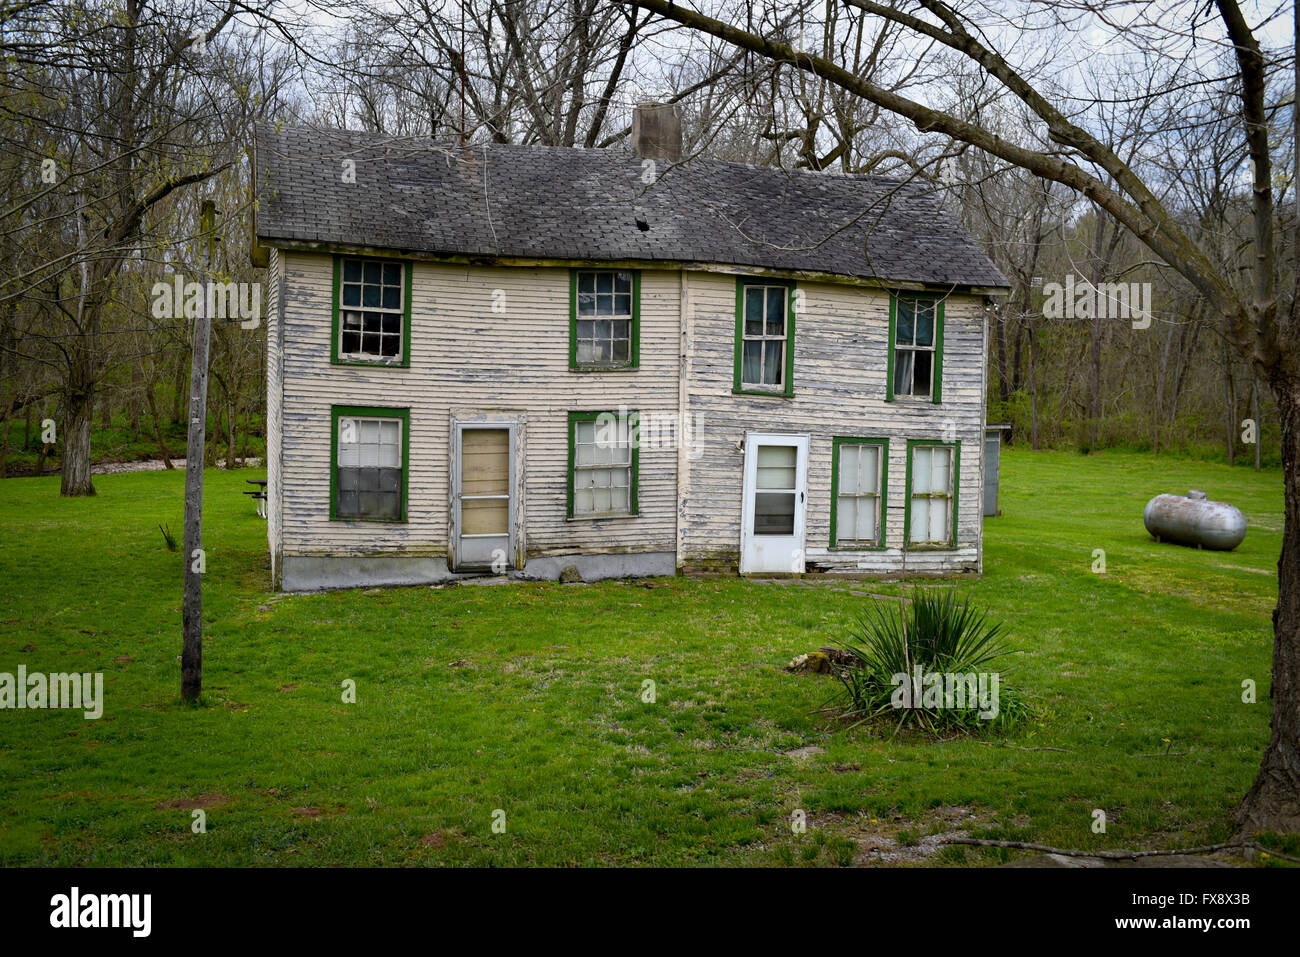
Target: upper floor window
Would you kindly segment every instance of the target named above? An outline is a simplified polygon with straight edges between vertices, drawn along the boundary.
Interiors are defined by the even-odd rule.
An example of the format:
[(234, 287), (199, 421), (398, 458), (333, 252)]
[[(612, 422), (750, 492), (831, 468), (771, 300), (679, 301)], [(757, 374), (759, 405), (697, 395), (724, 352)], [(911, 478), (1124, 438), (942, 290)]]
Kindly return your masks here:
[(574, 369), (621, 369), (636, 368), (639, 358), (639, 307), (640, 277), (636, 270), (573, 270), (571, 276), (571, 311), (570, 366)]
[(335, 299), (332, 359), (337, 363), (367, 363), (401, 366), (409, 366), (411, 265), (400, 261), (338, 257), (335, 261)]
[(736, 356), (733, 387), (735, 392), (753, 392), (786, 396), (792, 396), (794, 317), (794, 283), (770, 281), (749, 281), (737, 279), (737, 300)]
[(941, 395), (943, 301), (934, 297), (900, 294), (893, 295), (891, 307), (888, 400), (898, 396), (916, 396), (939, 402)]

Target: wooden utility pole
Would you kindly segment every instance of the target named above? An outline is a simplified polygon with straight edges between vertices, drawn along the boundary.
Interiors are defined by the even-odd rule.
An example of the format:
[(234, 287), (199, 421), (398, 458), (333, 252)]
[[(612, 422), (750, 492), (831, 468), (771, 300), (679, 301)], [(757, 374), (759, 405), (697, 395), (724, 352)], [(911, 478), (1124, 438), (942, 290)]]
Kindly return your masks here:
[(215, 202), (206, 199), (202, 204), (200, 222), (201, 274), (198, 278), (200, 293), (194, 326), (186, 469), (184, 535), (184, 558), (185, 564), (183, 602), (182, 700), (196, 703), (202, 691), (202, 576), (206, 569), (206, 559), (202, 547), (202, 502), (206, 423), (206, 409), (211, 321), (208, 311), (207, 283), (211, 268), (216, 216)]

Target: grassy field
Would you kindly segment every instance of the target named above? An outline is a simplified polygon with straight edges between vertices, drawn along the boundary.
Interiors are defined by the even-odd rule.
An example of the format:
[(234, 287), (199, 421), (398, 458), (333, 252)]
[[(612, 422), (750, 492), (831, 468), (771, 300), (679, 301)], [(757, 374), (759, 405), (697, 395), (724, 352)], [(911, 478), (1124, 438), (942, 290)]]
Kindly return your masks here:
[[(182, 526), (182, 473), (100, 475), (94, 500), (60, 500), (55, 477), (0, 482), (0, 671), (103, 671), (107, 704), (99, 722), (68, 711), (0, 710), (0, 862), (9, 865), (281, 865), (998, 863), (1007, 852), (935, 847), (937, 834), (954, 833), (1082, 848), (1189, 846), (1228, 838), (1231, 809), (1252, 780), (1267, 736), (1271, 624), (1281, 532), (1280, 474), (1134, 455), (1006, 452), (1000, 518), (986, 520), (985, 577), (943, 585), (974, 596), (1008, 627), (1014, 654), (1002, 677), (1033, 697), (1039, 717), (1007, 738), (894, 739), (875, 729), (844, 730), (814, 710), (834, 692), (832, 678), (784, 673), (791, 657), (842, 638), (870, 595), (897, 594), (896, 584), (836, 581), (659, 580), (647, 583), (476, 585), (286, 596), (269, 593), (264, 524), (241, 491), (252, 472), (206, 473), (205, 705), (189, 709), (178, 703), (181, 557), (165, 549), (157, 523)], [(1195, 487), (1240, 505), (1251, 524), (1245, 544), (1228, 554), (1154, 544), (1141, 527), (1141, 508), (1150, 495)], [(1259, 704), (1242, 703), (1242, 681), (1257, 681)], [(807, 833), (792, 834), (790, 816), (805, 811)], [(1106, 811), (1106, 833), (1093, 833), (1094, 808)], [(1105, 549), (1106, 573), (1093, 573), (1094, 549)], [(192, 832), (193, 810), (204, 810), (206, 833)], [(344, 681), (356, 682), (356, 704), (342, 701)], [(653, 704), (642, 700), (646, 680), (656, 683)]]

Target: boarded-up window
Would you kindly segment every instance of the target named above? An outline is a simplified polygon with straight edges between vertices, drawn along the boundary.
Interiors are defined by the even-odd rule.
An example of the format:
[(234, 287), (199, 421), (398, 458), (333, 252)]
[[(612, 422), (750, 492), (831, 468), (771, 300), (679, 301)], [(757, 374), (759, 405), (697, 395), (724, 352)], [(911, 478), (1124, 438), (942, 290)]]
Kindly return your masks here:
[(509, 446), (509, 429), (465, 428), (461, 434), (461, 535), (508, 535), (510, 493)]
[(572, 422), (572, 514), (576, 517), (605, 515), (632, 514), (634, 510), (634, 449), (636, 417), (609, 413), (596, 418), (576, 419)]
[(836, 446), (835, 544), (843, 546), (879, 546), (882, 542), (882, 524), (884, 443), (844, 441)]
[(953, 448), (946, 446), (917, 446), (912, 449), (909, 482), (909, 504), (908, 543), (913, 544), (950, 544), (952, 540), (952, 518), (954, 495), (954, 461)]
[(579, 271), (576, 276), (575, 360), (579, 366), (613, 367), (630, 365), (633, 359), (634, 313), (634, 274), (630, 271)]
[(339, 290), (339, 305), (338, 352), (342, 358), (371, 361), (396, 362), (402, 358), (405, 309), (404, 265), (399, 263), (348, 258), (342, 260)]
[(339, 416), (337, 423), (337, 463), (335, 517), (341, 519), (398, 521), (402, 519), (403, 447), (403, 421), (397, 418)]

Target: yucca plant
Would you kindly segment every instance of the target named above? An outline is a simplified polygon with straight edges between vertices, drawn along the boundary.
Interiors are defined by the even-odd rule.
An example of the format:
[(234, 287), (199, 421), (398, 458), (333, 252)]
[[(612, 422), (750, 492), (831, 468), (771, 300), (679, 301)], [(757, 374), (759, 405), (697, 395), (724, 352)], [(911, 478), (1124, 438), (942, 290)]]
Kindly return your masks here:
[[(1024, 717), (1028, 709), (1022, 696), (1001, 684), (1001, 672), (997, 672), (995, 716), (980, 718), (981, 704), (967, 695), (969, 684), (957, 689), (961, 676), (976, 675), (976, 687), (987, 691), (992, 664), (1010, 653), (1000, 641), (1004, 629), (965, 598), (959, 602), (952, 591), (918, 590), (908, 602), (874, 601), (857, 618), (857, 627), (841, 645), (851, 662), (834, 670), (843, 690), (835, 708), (856, 724), (890, 716), (899, 729), (911, 725), (933, 733), (948, 730), (981, 731), (991, 726), (1004, 728)], [(943, 694), (938, 702), (928, 693), (930, 676), (957, 676), (944, 682), (943, 691), (960, 690), (960, 695)], [(926, 682), (918, 688), (914, 678), (919, 674)]]

